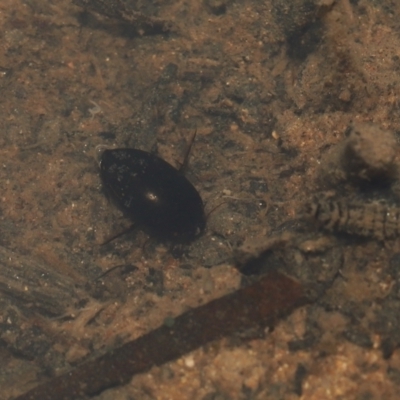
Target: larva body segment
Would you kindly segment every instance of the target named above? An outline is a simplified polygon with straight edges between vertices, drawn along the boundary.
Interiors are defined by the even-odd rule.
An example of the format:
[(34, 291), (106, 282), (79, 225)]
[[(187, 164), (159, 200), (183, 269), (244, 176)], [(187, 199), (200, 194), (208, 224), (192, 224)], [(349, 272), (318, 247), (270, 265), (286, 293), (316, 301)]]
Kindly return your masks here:
[(321, 228), (329, 231), (340, 232), (378, 239), (379, 240), (392, 239), (400, 235), (400, 208), (380, 203), (371, 203), (367, 204), (357, 203), (348, 203), (344, 201), (324, 200), (318, 200), (309, 207), (309, 215), (315, 219), (319, 224)]

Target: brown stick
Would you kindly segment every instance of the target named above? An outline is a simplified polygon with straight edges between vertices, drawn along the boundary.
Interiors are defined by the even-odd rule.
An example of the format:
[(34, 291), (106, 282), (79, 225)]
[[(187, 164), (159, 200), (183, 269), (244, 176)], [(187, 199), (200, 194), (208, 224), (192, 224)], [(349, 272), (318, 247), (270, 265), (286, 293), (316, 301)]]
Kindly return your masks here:
[(126, 383), (136, 374), (145, 372), (155, 365), (162, 365), (202, 346), (209, 342), (235, 333), (240, 330), (250, 330), (270, 325), (279, 318), (311, 300), (305, 296), (302, 285), (292, 279), (278, 272), (272, 272), (255, 283), (182, 314), (168, 323), (94, 360), (87, 362), (71, 371), (47, 382), (18, 397), (14, 400), (57, 400), (78, 399), (83, 396), (91, 396), (99, 393), (107, 388)]

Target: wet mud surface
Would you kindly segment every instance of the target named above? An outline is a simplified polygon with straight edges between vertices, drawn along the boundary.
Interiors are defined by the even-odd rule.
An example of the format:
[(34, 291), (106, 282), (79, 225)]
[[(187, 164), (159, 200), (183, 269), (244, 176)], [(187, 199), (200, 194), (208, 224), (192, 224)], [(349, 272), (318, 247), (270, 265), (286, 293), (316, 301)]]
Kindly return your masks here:
[[(0, 200), (0, 399), (11, 399), (160, 328), (203, 305), (256, 284), (274, 271), (287, 276), (308, 295), (308, 305), (299, 300), (290, 314), (262, 327), (256, 334), (240, 329), (192, 347), (183, 355), (155, 366), (116, 387), (91, 396), (97, 399), (272, 399), (396, 399), (400, 383), (400, 188), (399, 184), (400, 80), (399, 6), (395, 1), (295, 0), (289, 7), (286, 1), (171, 1), (156, 5), (151, 2), (82, 0), (67, 2), (43, 0), (19, 1), (3, 0), (0, 5), (1, 44), (0, 49), (0, 178), (2, 185)], [(207, 224), (204, 235), (187, 245), (179, 247), (152, 239), (137, 229), (103, 246), (106, 240), (132, 224), (107, 197), (100, 179), (96, 146), (131, 147), (152, 151), (179, 169), (194, 132), (197, 132), (185, 174), (204, 200)]]

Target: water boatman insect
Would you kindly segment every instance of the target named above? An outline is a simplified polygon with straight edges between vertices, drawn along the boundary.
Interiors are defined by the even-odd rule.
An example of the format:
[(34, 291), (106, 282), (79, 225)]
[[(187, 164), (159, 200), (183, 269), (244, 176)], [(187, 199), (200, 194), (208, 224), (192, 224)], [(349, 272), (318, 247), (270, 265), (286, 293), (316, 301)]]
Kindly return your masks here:
[(104, 149), (100, 157), (100, 173), (103, 184), (109, 196), (124, 213), (130, 219), (141, 229), (156, 239), (173, 243), (189, 243), (201, 235), (205, 228), (206, 222), (203, 202), (198, 192), (188, 179), (178, 170), (161, 158), (151, 153), (142, 150), (131, 148)]

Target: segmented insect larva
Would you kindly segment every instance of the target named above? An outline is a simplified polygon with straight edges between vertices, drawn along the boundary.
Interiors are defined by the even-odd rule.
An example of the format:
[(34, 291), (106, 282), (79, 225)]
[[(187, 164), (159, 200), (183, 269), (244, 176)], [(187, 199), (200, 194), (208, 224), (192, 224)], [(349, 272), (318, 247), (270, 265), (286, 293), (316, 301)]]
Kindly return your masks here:
[(323, 229), (374, 238), (379, 240), (392, 239), (400, 235), (400, 207), (390, 206), (386, 204), (378, 203), (370, 203), (366, 204), (360, 203), (349, 203), (342, 201), (327, 200), (318, 200), (314, 203), (308, 206), (308, 214), (317, 220), (317, 221)]

